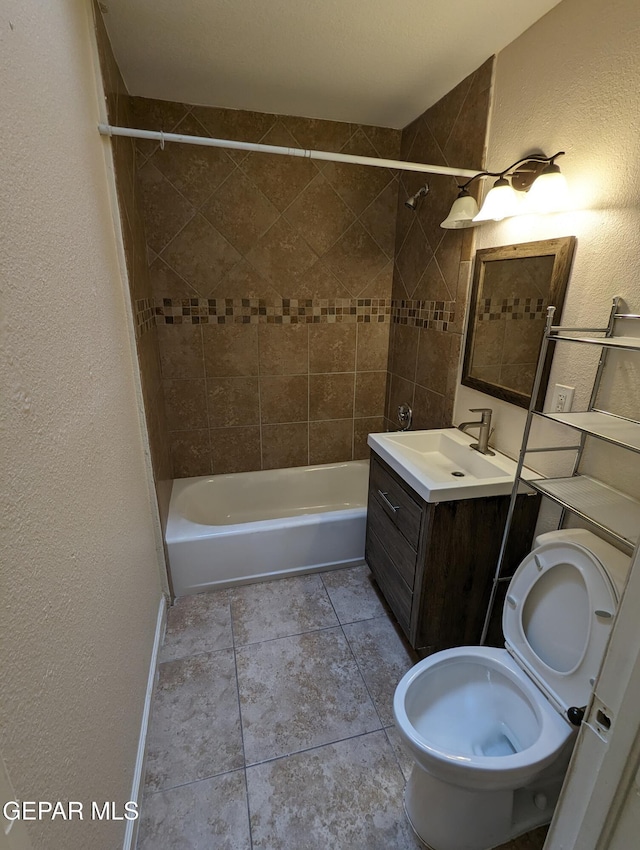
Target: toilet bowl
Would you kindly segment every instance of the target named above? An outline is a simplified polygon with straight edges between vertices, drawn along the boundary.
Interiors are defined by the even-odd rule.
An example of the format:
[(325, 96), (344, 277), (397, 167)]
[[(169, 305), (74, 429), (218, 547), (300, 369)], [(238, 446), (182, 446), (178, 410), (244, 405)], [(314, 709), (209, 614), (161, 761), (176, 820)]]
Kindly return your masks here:
[(399, 682), (394, 697), (394, 714), (399, 733), (415, 762), (405, 792), (405, 810), (416, 833), (432, 850), (487, 850), (551, 820), (578, 730), (567, 717), (568, 708), (586, 706), (599, 668), (631, 559), (586, 530), (569, 530), (542, 534), (511, 580), (503, 612), (504, 649), (480, 646), (458, 647), (433, 654), (415, 665)]

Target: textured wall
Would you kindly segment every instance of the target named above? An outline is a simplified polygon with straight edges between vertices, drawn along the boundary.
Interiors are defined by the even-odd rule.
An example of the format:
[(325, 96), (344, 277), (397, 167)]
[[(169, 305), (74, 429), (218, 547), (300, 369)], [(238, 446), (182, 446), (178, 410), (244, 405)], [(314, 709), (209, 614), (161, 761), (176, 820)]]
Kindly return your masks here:
[[(221, 149), (138, 142), (137, 151), (153, 295), (156, 306), (164, 391), (174, 477), (330, 462), (367, 456), (366, 433), (381, 430), (383, 425), (397, 184), (397, 175), (388, 170)], [(398, 155), (400, 132), (382, 128), (210, 108), (136, 98), (130, 102), (134, 127), (392, 158)]]
[[(386, 404), (387, 427), (396, 428), (398, 405), (406, 401), (413, 409), (413, 428), (436, 428), (451, 424), (468, 287), (473, 231), (445, 230), (440, 227), (457, 195), (458, 179), (449, 177), (402, 171), (398, 195), (393, 292), (393, 311)], [(491, 90), (492, 62), (491, 58), (433, 106), (402, 131), (402, 159), (482, 170)], [(415, 212), (403, 206), (406, 198), (414, 194), (426, 181), (431, 190)]]
[[(3, 84), (0, 90), (1, 216), (0, 278), (2, 282), (0, 450), (3, 460), (0, 550), (1, 605), (0, 624), (0, 748), (18, 796), (28, 800), (128, 800), (130, 791), (155, 622), (161, 595), (151, 499), (152, 486), (141, 433), (141, 414), (133, 374), (134, 353), (115, 243), (103, 142), (96, 132), (99, 115), (91, 40), (93, 24), (84, 0), (52, 0), (45, 4), (28, 0), (8, 0), (3, 4), (0, 49)], [(32, 824), (29, 831), (34, 849), (109, 850), (122, 845), (123, 823)]]
[[(556, 215), (520, 217), (477, 228), (477, 248), (576, 234), (577, 244), (562, 322), (586, 326), (606, 324), (612, 296), (621, 294), (632, 312), (640, 312), (640, 251), (638, 247), (640, 179), (637, 130), (632, 119), (640, 107), (640, 65), (637, 60), (637, 46), (640, 33), (640, 7), (635, 0), (618, 0), (605, 6), (595, 0), (565, 0), (497, 56), (494, 103), (487, 161), (489, 168), (498, 169), (534, 150), (567, 152), (558, 162), (570, 184), (573, 211)], [(511, 454), (519, 450), (525, 411), (460, 385), (456, 401), (456, 422), (466, 418), (468, 407), (491, 406), (495, 412), (495, 445)], [(586, 403), (599, 351), (565, 345), (558, 349), (550, 381), (576, 386), (575, 410)], [(605, 393), (618, 411), (640, 419), (638, 359), (622, 356), (615, 372), (615, 387)], [(599, 445), (592, 471), (623, 489), (638, 490), (637, 475), (627, 453)]]
[[(157, 329), (155, 322), (139, 187), (136, 177), (137, 163), (133, 139), (115, 136), (111, 138), (116, 175), (118, 200), (130, 295), (135, 319), (135, 335), (148, 435), (158, 503), (163, 529), (167, 519), (172, 474), (165, 414)], [(131, 126), (129, 96), (114, 58), (102, 17), (94, 1), (94, 15), (101, 70), (109, 121), (118, 126)]]

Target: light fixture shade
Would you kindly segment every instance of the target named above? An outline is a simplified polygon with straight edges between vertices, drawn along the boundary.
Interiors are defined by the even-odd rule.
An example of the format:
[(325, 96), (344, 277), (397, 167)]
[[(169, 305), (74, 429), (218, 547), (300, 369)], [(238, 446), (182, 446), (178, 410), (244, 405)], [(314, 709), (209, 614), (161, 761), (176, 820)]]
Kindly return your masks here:
[(551, 162), (534, 182), (527, 195), (526, 202), (526, 212), (545, 214), (565, 210), (569, 204), (569, 191), (567, 182), (557, 165)]
[(520, 204), (516, 193), (505, 178), (499, 178), (487, 195), (480, 211), (474, 218), (475, 223), (492, 220), (499, 221), (507, 217), (515, 215), (520, 211)]
[(479, 212), (478, 206), (476, 201), (466, 190), (462, 190), (454, 202), (447, 217), (440, 225), (443, 229), (460, 229), (472, 227), (476, 225), (474, 218)]

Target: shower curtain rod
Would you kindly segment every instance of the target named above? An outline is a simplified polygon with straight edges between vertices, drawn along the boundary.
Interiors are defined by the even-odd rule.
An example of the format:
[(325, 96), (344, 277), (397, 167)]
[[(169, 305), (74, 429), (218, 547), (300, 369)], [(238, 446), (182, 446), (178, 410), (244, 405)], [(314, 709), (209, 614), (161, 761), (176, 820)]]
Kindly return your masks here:
[(305, 158), (411, 171), (459, 177), (474, 177), (478, 171), (435, 165), (330, 152), (303, 149), (211, 138), (120, 127), (100, 123), (98, 128), (101, 135), (110, 136), (120, 136), (159, 141), (162, 147), (165, 142), (173, 142), (273, 154), (295, 156)]

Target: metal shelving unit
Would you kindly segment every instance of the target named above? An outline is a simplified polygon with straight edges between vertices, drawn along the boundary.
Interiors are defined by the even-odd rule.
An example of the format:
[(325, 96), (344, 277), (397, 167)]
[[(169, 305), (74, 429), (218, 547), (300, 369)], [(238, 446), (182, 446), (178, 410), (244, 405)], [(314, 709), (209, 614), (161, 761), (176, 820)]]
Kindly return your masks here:
[[(580, 473), (580, 465), (587, 438), (591, 437), (640, 454), (640, 422), (597, 408), (596, 403), (609, 352), (613, 350), (640, 351), (640, 338), (615, 335), (616, 320), (640, 320), (640, 315), (618, 312), (620, 298), (614, 298), (607, 326), (602, 328), (589, 328), (553, 326), (554, 306), (549, 308), (525, 425), (519, 459), (489, 604), (480, 643), (485, 643), (499, 585), (513, 577), (503, 575), (505, 559), (517, 496), (523, 484), (562, 507), (561, 526), (568, 511), (602, 532), (625, 550), (631, 552), (640, 538), (640, 501), (595, 478)], [(600, 347), (601, 352), (587, 410), (583, 412), (559, 413), (542, 412), (535, 409), (549, 344), (566, 342)], [(525, 479), (522, 474), (527, 454), (575, 450), (576, 455), (571, 476), (557, 478)], [(580, 433), (579, 444), (529, 448), (528, 444), (533, 421), (537, 418), (545, 419), (568, 427)]]

